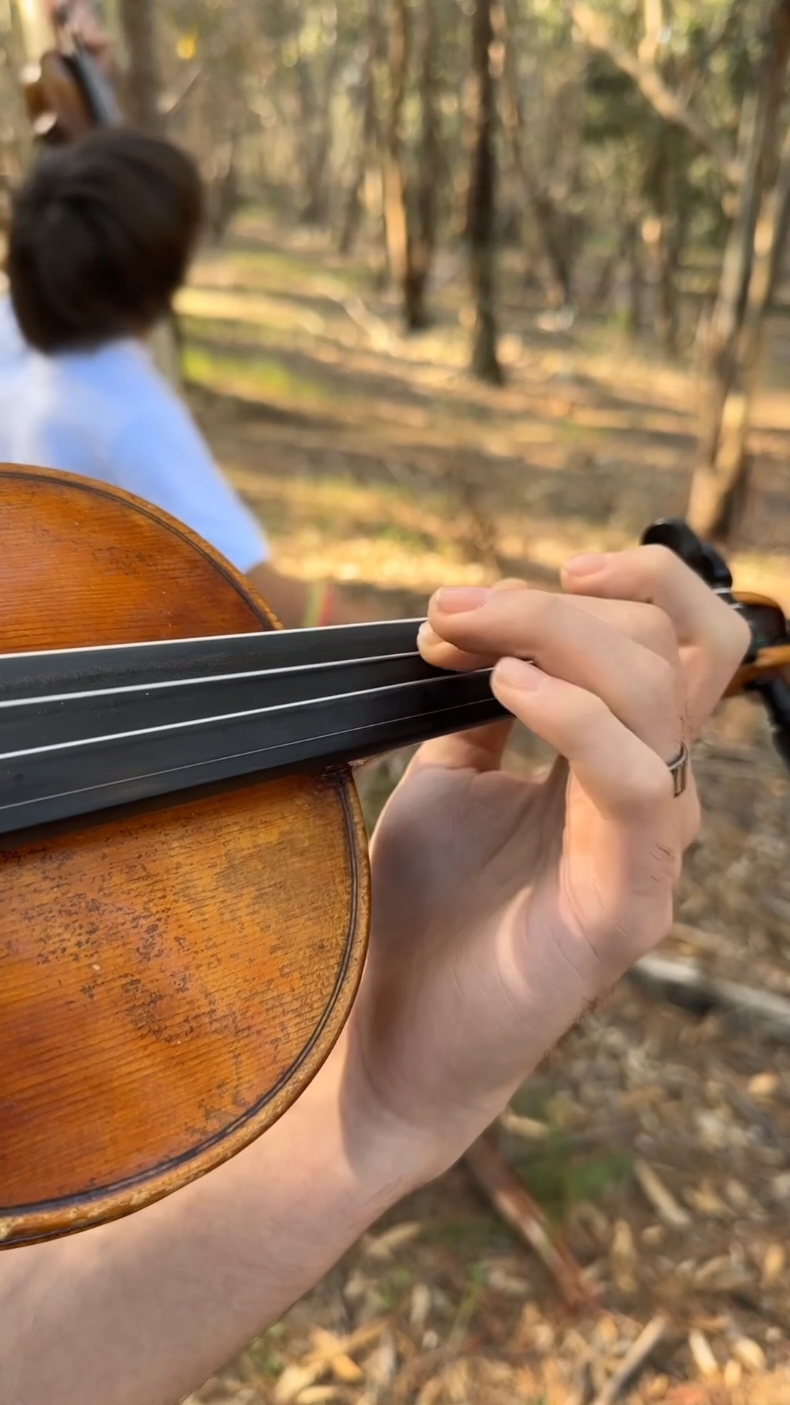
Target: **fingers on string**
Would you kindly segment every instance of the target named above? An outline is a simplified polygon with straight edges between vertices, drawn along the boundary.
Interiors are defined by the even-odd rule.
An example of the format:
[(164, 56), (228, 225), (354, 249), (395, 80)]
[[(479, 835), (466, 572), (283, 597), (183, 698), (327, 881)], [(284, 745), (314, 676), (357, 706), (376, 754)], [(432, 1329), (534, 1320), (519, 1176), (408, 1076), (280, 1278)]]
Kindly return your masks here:
[[(475, 609), (465, 593), (440, 591), (430, 604), (429, 623), (436, 636), (469, 656), (510, 657), (532, 661), (541, 671), (597, 697), (601, 703), (623, 726), (655, 751), (667, 763), (676, 757), (684, 738), (684, 697), (676, 650), (674, 661), (639, 643), (596, 614), (579, 609), (577, 603), (559, 595), (524, 589), (517, 592), (489, 594)], [(671, 639), (664, 639), (665, 652), (672, 654)]]
[(670, 620), (681, 646), (689, 646), (696, 651), (698, 662), (689, 679), (691, 707), (698, 721), (705, 717), (724, 692), (747, 652), (751, 636), (746, 622), (711, 590), (680, 558), (663, 546), (652, 545), (614, 554), (576, 558), (565, 565), (562, 578), (565, 591), (581, 595), (632, 600), (657, 606)]
[[(421, 652), (426, 661), (436, 667), (454, 671), (468, 671), (492, 666), (495, 657), (462, 650), (438, 635), (427, 620), (420, 628), (418, 639)], [(526, 582), (517, 578), (505, 578), (488, 587), (464, 587), (452, 589), (452, 595), (457, 602), (456, 609), (475, 609), (496, 593), (527, 589)]]
[[(572, 600), (576, 609), (612, 625), (623, 634), (675, 664), (678, 660), (678, 642), (673, 625), (664, 611), (653, 605), (623, 600), (573, 595)], [(496, 661), (494, 657), (465, 652), (440, 637), (427, 620), (419, 634), (420, 648), (424, 658), (436, 667), (452, 670), (464, 670), (489, 667)], [(530, 589), (522, 582), (507, 582), (502, 585), (509, 589)]]
[(567, 759), (582, 788), (602, 815), (621, 825), (647, 821), (673, 804), (673, 787), (669, 771), (656, 752), (615, 716), (600, 697), (568, 681), (547, 675), (523, 659), (507, 658), (499, 662), (492, 675), (492, 688), (497, 698), (513, 715)]

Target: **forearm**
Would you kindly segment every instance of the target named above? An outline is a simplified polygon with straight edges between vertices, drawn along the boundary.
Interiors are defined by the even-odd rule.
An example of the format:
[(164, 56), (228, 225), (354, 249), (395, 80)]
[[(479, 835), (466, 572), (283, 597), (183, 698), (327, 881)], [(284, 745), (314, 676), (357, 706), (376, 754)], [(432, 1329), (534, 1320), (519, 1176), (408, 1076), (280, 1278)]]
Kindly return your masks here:
[(0, 1399), (18, 1405), (173, 1405), (239, 1350), (320, 1278), (370, 1223), (412, 1186), (409, 1176), (396, 1171), (410, 1159), (383, 1137), (353, 1133), (341, 1121), (337, 1060), (332, 1060), (297, 1105), (251, 1148), (189, 1188), (123, 1221), (55, 1243), (0, 1253)]

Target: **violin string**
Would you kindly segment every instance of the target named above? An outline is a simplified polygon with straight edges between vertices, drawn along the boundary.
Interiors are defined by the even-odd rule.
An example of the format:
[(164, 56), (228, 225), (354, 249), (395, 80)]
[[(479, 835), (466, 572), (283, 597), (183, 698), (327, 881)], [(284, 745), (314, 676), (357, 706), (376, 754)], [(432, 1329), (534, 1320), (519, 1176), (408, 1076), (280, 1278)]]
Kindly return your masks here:
[(339, 663), (360, 664), (367, 660), (415, 652), (418, 622), (409, 620), (293, 631), (276, 631), (153, 642), (0, 655), (0, 701), (35, 704), (62, 695), (113, 693), (124, 687), (148, 688), (163, 683), (175, 688), (193, 681), (204, 682), (222, 676), (301, 666), (315, 668), (323, 664)]
[(329, 636), (350, 636), (361, 631), (394, 629), (413, 625), (416, 633), (425, 617), (417, 617), (376, 622), (357, 621), (337, 626), (313, 626), (297, 629), (256, 630), (236, 634), (187, 636), (165, 640), (150, 640), (130, 641), (113, 644), (83, 645), (60, 649), (49, 649), (7, 653), (0, 653), (0, 664), (23, 657), (32, 660), (46, 660), (81, 655), (92, 655), (98, 658), (111, 653), (156, 650), (166, 653), (190, 646), (210, 645), (217, 648), (241, 642), (281, 641), (286, 638), (296, 638), (305, 641), (305, 647), (313, 639), (321, 640)]
[[(146, 798), (182, 792), (206, 781), (193, 778), (206, 764), (227, 767), (217, 778), (224, 779), (265, 772), (271, 765), (240, 766), (233, 764), (251, 757), (278, 756), (299, 747), (313, 747), (313, 754), (297, 758), (297, 767), (307, 761), (346, 761), (351, 757), (379, 754), (392, 746), (418, 743), (431, 737), (478, 726), (506, 716), (498, 703), (491, 696), (437, 709), (429, 714), (423, 711), (320, 732), (310, 736), (280, 740), (269, 746), (222, 754), (219, 758), (181, 763), (177, 766), (117, 777), (107, 781), (95, 780), (88, 786), (71, 787), (66, 791), (50, 792), (4, 805), (0, 800), (0, 834), (37, 825), (52, 819), (67, 818), (110, 807), (129, 798)], [(185, 784), (161, 784), (166, 776), (190, 777)], [(326, 750), (326, 744), (346, 738), (343, 745)], [(130, 797), (126, 789), (130, 785), (137, 787), (138, 793)], [(79, 797), (84, 797), (77, 809), (71, 803)], [(384, 733), (374, 741), (372, 733)]]
[[(169, 733), (174, 734), (201, 727), (254, 718), (262, 718), (288, 712), (293, 713), (303, 708), (347, 700), (365, 700), (374, 696), (395, 695), (417, 687), (435, 689), (437, 684), (450, 685), (469, 677), (469, 674), (443, 674), (437, 672), (437, 677), (429, 679), (417, 679), (377, 688), (369, 688), (241, 711), (217, 714), (119, 733), (104, 733), (89, 737), (55, 743), (45, 746), (0, 753), (0, 763), (35, 759), (45, 755), (61, 753), (77, 748), (85, 749), (107, 741), (119, 742), (144, 739)], [(491, 670), (476, 671), (480, 677), (490, 676)]]
[(273, 677), (301, 676), (313, 672), (326, 671), (394, 660), (416, 659), (421, 657), (416, 649), (411, 651), (288, 666), (240, 671), (233, 673), (207, 674), (196, 677), (178, 677), (110, 688), (85, 689), (77, 692), (47, 693), (3, 700), (0, 695), (0, 709), (32, 708), (54, 703), (67, 703), (91, 698), (108, 700), (127, 695), (148, 693), (198, 685), (229, 683)]

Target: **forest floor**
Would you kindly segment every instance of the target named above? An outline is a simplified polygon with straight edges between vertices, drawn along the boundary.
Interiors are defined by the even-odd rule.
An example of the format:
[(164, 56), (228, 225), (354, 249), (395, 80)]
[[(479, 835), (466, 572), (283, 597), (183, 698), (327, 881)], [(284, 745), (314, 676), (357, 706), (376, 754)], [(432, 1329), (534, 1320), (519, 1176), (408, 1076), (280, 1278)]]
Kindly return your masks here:
[[(592, 1300), (570, 1311), (542, 1264), (498, 1219), (461, 1166), (387, 1215), (312, 1293), (197, 1394), (189, 1405), (344, 1405), (583, 1405), (616, 1400), (691, 1405), (786, 1405), (790, 1400), (790, 1044), (708, 1003), (683, 1009), (642, 984), (625, 980), (604, 1007), (573, 1032), (521, 1091), (501, 1145), (582, 1269)], [(436, 326), (413, 340), (400, 336), (394, 307), (358, 264), (332, 257), (317, 237), (287, 235), (248, 216), (224, 250), (204, 256), (181, 303), (190, 398), (224, 469), (267, 526), (277, 564), (298, 575), (343, 581), (388, 615), (419, 612), (429, 591), (442, 582), (484, 582), (506, 571), (551, 587), (562, 559), (577, 550), (625, 546), (656, 516), (683, 509), (694, 442), (694, 380), (688, 368), (625, 341), (615, 325), (589, 319), (561, 333), (530, 302), (514, 274), (503, 296), (505, 389), (481, 388), (465, 372), (468, 336), (460, 309), (461, 266), (449, 260), (440, 270)], [(697, 769), (705, 810), (703, 832), (687, 864), (672, 934), (661, 955), (692, 959), (707, 973), (790, 998), (790, 785), (771, 748), (759, 710), (740, 699), (724, 707), (698, 747)], [(773, 592), (790, 609), (790, 321), (781, 317), (773, 328), (753, 438), (755, 484), (749, 515), (732, 555), (739, 585)], [(637, 1335), (661, 1313), (667, 1325), (642, 1371), (616, 1393), (605, 1393)], [(364, 798), (371, 821), (399, 768), (392, 760), (363, 773)], [(541, 749), (522, 736), (513, 744), (513, 766), (542, 765)]]

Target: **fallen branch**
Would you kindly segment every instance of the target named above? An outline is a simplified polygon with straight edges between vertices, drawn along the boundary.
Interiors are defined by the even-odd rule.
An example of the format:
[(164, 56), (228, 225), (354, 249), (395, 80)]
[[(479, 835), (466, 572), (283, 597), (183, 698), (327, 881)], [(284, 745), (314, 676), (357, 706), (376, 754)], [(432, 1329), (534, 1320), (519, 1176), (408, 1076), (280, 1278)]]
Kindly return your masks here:
[(586, 45), (605, 55), (617, 68), (631, 79), (654, 110), (666, 121), (685, 130), (699, 145), (713, 156), (722, 174), (735, 185), (740, 184), (743, 174), (740, 162), (707, 122), (690, 108), (684, 98), (667, 87), (659, 71), (622, 47), (612, 35), (608, 19), (585, 3), (573, 4), (572, 17)]
[(651, 1354), (666, 1335), (669, 1324), (668, 1319), (663, 1315), (659, 1314), (647, 1325), (628, 1351), (619, 1369), (593, 1401), (591, 1405), (613, 1405), (636, 1376), (645, 1366)]
[(717, 1007), (760, 1022), (767, 1033), (784, 1042), (790, 1042), (790, 1001), (770, 992), (752, 988), (710, 975), (697, 960), (673, 959), (652, 955), (640, 960), (629, 974), (631, 979), (658, 990), (677, 1002), (684, 997), (684, 1003), (693, 1003), (700, 1011)]
[(553, 1277), (566, 1304), (571, 1308), (593, 1303), (593, 1295), (584, 1280), (579, 1266), (568, 1250), (555, 1243), (542, 1212), (516, 1173), (501, 1154), (491, 1134), (487, 1132), (474, 1143), (464, 1156), (464, 1163), (472, 1178), (501, 1217), (537, 1254)]

